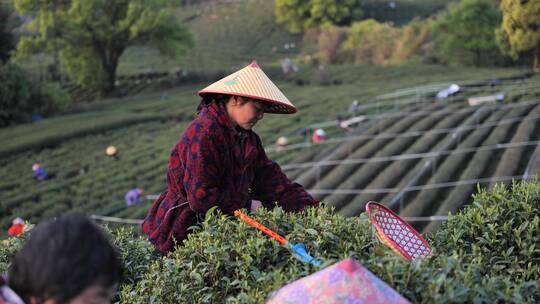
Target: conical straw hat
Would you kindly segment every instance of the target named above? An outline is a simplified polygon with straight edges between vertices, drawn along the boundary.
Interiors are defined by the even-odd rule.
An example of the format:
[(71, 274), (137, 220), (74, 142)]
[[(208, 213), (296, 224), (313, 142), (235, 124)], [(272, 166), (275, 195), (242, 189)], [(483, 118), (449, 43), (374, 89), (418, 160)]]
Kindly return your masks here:
[(297, 112), (296, 108), (268, 77), (257, 64), (254, 60), (250, 65), (212, 84), (198, 92), (200, 96), (211, 93), (233, 95), (251, 98), (264, 101), (267, 105), (266, 113), (289, 114)]
[(108, 146), (106, 149), (106, 155), (108, 156), (112, 156), (116, 154), (117, 150), (115, 146)]
[(287, 137), (283, 136), (282, 136), (277, 139), (277, 144), (281, 146), (284, 146), (288, 144), (288, 140)]

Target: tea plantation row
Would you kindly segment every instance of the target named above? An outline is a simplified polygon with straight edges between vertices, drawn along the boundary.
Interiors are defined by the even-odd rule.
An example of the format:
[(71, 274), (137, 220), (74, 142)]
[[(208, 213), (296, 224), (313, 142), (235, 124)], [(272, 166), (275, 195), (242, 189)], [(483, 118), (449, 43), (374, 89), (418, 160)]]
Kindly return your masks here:
[[(475, 192), (476, 183), (454, 185), (459, 181), (512, 176), (522, 176), (530, 159), (540, 158), (539, 154), (533, 155), (536, 141), (540, 140), (540, 98), (540, 84), (527, 89), (527, 93), (513, 99), (516, 103), (470, 107), (464, 102), (456, 99), (443, 106), (439, 101), (423, 107), (420, 115), (414, 115), (414, 111), (401, 117), (394, 116), (382, 121), (383, 133), (373, 124), (359, 127), (363, 133), (353, 135), (350, 141), (328, 145), (332, 152), (312, 152), (308, 159), (305, 155), (300, 161), (309, 161), (310, 168), (291, 169), (290, 175), (313, 192), (320, 199), (329, 203), (346, 216), (353, 216), (362, 213), (364, 203), (373, 200), (390, 203), (398, 193), (403, 193), (398, 205), (393, 205), (405, 216), (445, 215), (450, 211), (455, 211), (468, 203), (470, 195)], [(440, 155), (425, 157), (413, 155), (440, 151)], [(537, 174), (540, 168), (533, 166), (530, 174)], [(508, 144), (523, 144), (517, 147), (504, 147)], [(399, 159), (400, 155), (412, 155), (406, 159)], [(432, 224), (428, 230), (433, 230), (437, 224)], [(489, 185), (495, 183), (488, 181), (482, 184)], [(324, 164), (333, 160), (336, 164)], [(446, 186), (440, 183), (451, 183)]]
[[(94, 214), (115, 215), (128, 218), (142, 218), (149, 208), (150, 201), (126, 210), (123, 199), (126, 191), (134, 187), (144, 187), (146, 194), (157, 194), (165, 188), (165, 173), (170, 149), (194, 114), (197, 99), (193, 93), (202, 85), (190, 85), (170, 91), (167, 99), (160, 99), (160, 94), (136, 97), (132, 99), (103, 101), (94, 105), (82, 106), (72, 114), (44, 120), (38, 123), (0, 130), (0, 152), (4, 153), (0, 163), (0, 224), (3, 235), (13, 218), (20, 216), (32, 222), (55, 216), (69, 210), (78, 210)], [(462, 69), (455, 71), (428, 66), (413, 67), (420, 72), (417, 76), (404, 79), (400, 76), (411, 71), (411, 67), (347, 67), (347, 74), (342, 66), (327, 68), (342, 84), (330, 87), (320, 86), (299, 86), (292, 82), (277, 82), (300, 109), (300, 113), (292, 116), (267, 115), (257, 130), (267, 145), (283, 134), (292, 134), (299, 129), (321, 121), (335, 119), (337, 114), (346, 113), (352, 97), (365, 93), (364, 102), (373, 94), (393, 90), (401, 84), (424, 82), (425, 73), (431, 75), (431, 79), (443, 81), (452, 76), (476, 78), (480, 75), (508, 75), (511, 70), (470, 70), (468, 77)], [(369, 120), (347, 135), (334, 126), (326, 130), (334, 138), (352, 135), (375, 135), (382, 132), (400, 133), (406, 130), (427, 130), (448, 111), (457, 110), (457, 105), (439, 104), (424, 106), (417, 104), (405, 107), (390, 109), (404, 112), (423, 111), (441, 115), (437, 117), (412, 118), (392, 116), (383, 119)], [(268, 154), (283, 165), (300, 156), (307, 160), (316, 160), (324, 158), (342, 159), (358, 150), (362, 151), (405, 147), (412, 143), (399, 143), (397, 139), (366, 140), (362, 138), (345, 144), (323, 145), (302, 149)], [(50, 180), (39, 182), (32, 179), (30, 168), (34, 162), (39, 162), (54, 176)], [(316, 175), (307, 178), (314, 168), (287, 173), (293, 178), (304, 180), (307, 187), (312, 188)], [(114, 144), (120, 150), (120, 159), (115, 161), (108, 160), (103, 154), (105, 147)], [(332, 167), (322, 167), (319, 176), (324, 177)], [(416, 120), (425, 119), (424, 126), (414, 124)], [(380, 82), (381, 77), (391, 80), (397, 77), (394, 81)], [(291, 140), (303, 140), (297, 137), (291, 136)]]
[[(255, 216), (259, 221), (295, 242), (303, 242), (311, 254), (323, 260), (323, 268), (347, 257), (354, 258), (413, 303), (538, 303), (540, 299), (540, 236), (537, 232), (540, 228), (540, 183), (536, 180), (531, 182), (518, 182), (509, 187), (498, 185), (489, 192), (484, 189), (474, 196), (474, 203), (449, 218), (448, 222), (428, 239), (434, 250), (432, 256), (411, 262), (403, 260), (381, 244), (374, 236), (372, 228), (365, 216), (346, 218), (325, 207), (313, 208), (298, 214), (286, 214), (279, 208), (272, 210), (259, 210)], [(144, 237), (134, 237), (129, 230), (124, 229), (114, 232), (114, 241), (121, 251), (126, 269), (127, 278), (120, 287), (119, 303), (262, 303), (274, 291), (288, 283), (318, 270), (293, 258), (288, 251), (269, 238), (239, 220), (221, 215), (215, 211), (208, 214), (201, 226), (174, 252), (166, 256), (159, 256)], [(21, 247), (21, 239), (9, 239), (0, 249), (0, 272), (6, 271), (11, 255)]]

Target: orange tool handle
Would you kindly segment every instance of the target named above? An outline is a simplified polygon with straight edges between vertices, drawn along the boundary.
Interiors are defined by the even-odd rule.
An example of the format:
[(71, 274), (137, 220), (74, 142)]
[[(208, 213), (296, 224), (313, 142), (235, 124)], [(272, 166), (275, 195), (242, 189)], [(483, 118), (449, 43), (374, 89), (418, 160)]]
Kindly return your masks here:
[(240, 218), (248, 224), (260, 230), (269, 236), (273, 238), (283, 245), (287, 244), (288, 242), (285, 238), (261, 224), (254, 219), (243, 213), (239, 210), (234, 211), (234, 215)]

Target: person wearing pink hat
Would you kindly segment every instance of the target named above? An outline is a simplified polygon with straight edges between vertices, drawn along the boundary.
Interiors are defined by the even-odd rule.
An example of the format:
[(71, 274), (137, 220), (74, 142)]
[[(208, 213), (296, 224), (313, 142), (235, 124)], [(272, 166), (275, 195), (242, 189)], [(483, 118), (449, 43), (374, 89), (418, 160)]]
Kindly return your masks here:
[(313, 133), (312, 140), (314, 144), (322, 142), (326, 140), (326, 132), (322, 129), (318, 128), (320, 129), (315, 130), (315, 132)]
[(188, 228), (198, 222), (197, 218), (204, 214), (210, 207), (217, 206), (224, 214), (233, 215), (235, 210), (243, 208), (253, 211), (260, 207), (272, 208), (278, 205), (287, 211), (300, 211), (309, 206), (315, 206), (320, 203), (306, 192), (302, 186), (289, 180), (277, 163), (267, 158), (259, 136), (252, 129), (263, 118), (265, 113), (290, 114), (297, 112), (296, 108), (268, 77), (254, 61), (246, 67), (214, 83), (198, 92), (202, 99), (197, 109), (198, 115), (180, 138), (171, 152), (167, 172), (167, 188), (152, 205), (142, 225), (143, 230), (156, 249), (164, 253), (174, 250), (175, 244), (181, 244), (188, 234)]
[(19, 236), (23, 234), (24, 233), (25, 225), (24, 221), (22, 218), (18, 217), (12, 221), (12, 224), (8, 230), (8, 235), (11, 236)]

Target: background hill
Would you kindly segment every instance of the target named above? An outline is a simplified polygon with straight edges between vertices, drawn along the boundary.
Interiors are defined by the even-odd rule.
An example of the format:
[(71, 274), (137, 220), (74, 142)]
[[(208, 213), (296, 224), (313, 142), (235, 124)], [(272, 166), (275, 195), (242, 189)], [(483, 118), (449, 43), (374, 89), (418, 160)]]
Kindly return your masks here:
[[(162, 57), (154, 50), (146, 48), (132, 48), (122, 57), (119, 69), (120, 74), (127, 75), (147, 72), (151, 70), (168, 72), (175, 65), (194, 73), (223, 72), (231, 72), (245, 65), (245, 62), (255, 59), (266, 68), (279, 66), (279, 61), (286, 56), (295, 56), (303, 52), (303, 36), (290, 34), (281, 26), (275, 24), (274, 7), (274, 1), (256, 0), (246, 0), (244, 1), (193, 1), (193, 5), (172, 8), (179, 19), (185, 21), (195, 36), (195, 46), (179, 63), (173, 62)], [(389, 1), (379, 0), (369, 0), (362, 3), (366, 17), (382, 22), (391, 22), (397, 25), (402, 25), (417, 17), (425, 18), (433, 15), (445, 8), (447, 4), (456, 1), (448, 0), (437, 0), (433, 1), (419, 0), (395, 0), (396, 9), (389, 9)], [(293, 42), (295, 47), (288, 46)]]
[[(165, 188), (165, 171), (170, 150), (194, 114), (198, 99), (194, 93), (213, 80), (256, 59), (301, 111), (293, 116), (267, 115), (256, 130), (261, 136), (270, 156), (284, 166), (290, 176), (302, 183), (318, 197), (337, 207), (345, 216), (357, 215), (367, 200), (376, 199), (389, 204), (406, 186), (418, 188), (404, 193), (395, 206), (409, 216), (426, 216), (453, 211), (469, 201), (470, 194), (475, 191), (475, 179), (502, 176), (521, 176), (530, 162), (532, 173), (539, 169), (532, 142), (538, 140), (537, 106), (540, 78), (525, 76), (522, 68), (481, 68), (419, 64), (380, 66), (343, 64), (327, 65), (322, 69), (312, 63), (299, 61), (300, 72), (282, 76), (279, 61), (286, 57), (302, 58), (306, 50), (303, 37), (289, 34), (274, 22), (273, 1), (252, 0), (248, 1), (208, 1), (186, 6), (169, 6), (177, 17), (187, 23), (195, 37), (195, 47), (179, 62), (159, 56), (156, 50), (144, 47), (130, 48), (121, 58), (119, 68), (119, 86), (125, 90), (127, 97), (87, 103), (79, 101), (63, 115), (28, 124), (0, 129), (0, 227), (7, 228), (13, 217), (20, 216), (33, 222), (71, 210), (79, 210), (87, 213), (141, 219), (152, 201), (127, 209), (122, 197), (129, 188), (144, 187), (146, 194), (157, 194)], [(397, 9), (388, 10), (388, 1), (367, 1), (364, 8), (366, 16), (400, 25), (420, 16), (433, 15), (451, 1), (394, 1)], [(423, 170), (427, 157), (404, 160), (391, 158), (400, 154), (408, 155), (523, 142), (530, 143), (521, 147), (439, 155), (430, 170)], [(336, 116), (352, 116), (347, 110), (354, 99), (367, 106), (355, 115), (366, 115), (366, 120), (347, 133), (336, 127)], [(505, 102), (494, 106), (468, 107), (465, 97), (505, 93)], [(306, 137), (298, 134), (301, 129), (309, 130), (323, 125), (332, 139), (322, 145), (310, 146)], [(41, 54), (26, 62), (25, 67), (39, 76), (53, 59)], [(451, 99), (435, 101), (434, 94), (451, 83), (462, 85), (463, 91)], [(31, 164), (40, 162), (54, 177), (46, 182), (37, 182), (31, 178)], [(117, 162), (106, 159), (103, 152), (111, 143), (119, 149), (120, 158)], [(277, 153), (273, 144), (281, 134), (289, 137), (291, 146)], [(70, 85), (70, 92), (82, 100), (95, 93)], [(424, 189), (418, 187), (427, 184), (452, 183), (459, 180), (471, 182), (467, 184)]]
[[(303, 39), (302, 35), (294, 35), (287, 32), (283, 27), (276, 24), (274, 13), (274, 1), (256, 0), (242, 0), (238, 1), (188, 1), (189, 5), (181, 6), (174, 1), (170, 1), (169, 8), (179, 20), (184, 22), (193, 33), (195, 40), (194, 46), (179, 62), (160, 55), (157, 50), (147, 47), (130, 47), (120, 59), (118, 72), (121, 77), (138, 76), (149, 73), (168, 73), (177, 68), (185, 69), (188, 74), (215, 76), (214, 73), (228, 73), (239, 68), (254, 59), (267, 69), (271, 67), (279, 68), (279, 61), (286, 56), (294, 56), (302, 53)], [(362, 3), (366, 17), (382, 22), (391, 22), (397, 25), (402, 25), (417, 17), (425, 18), (436, 14), (448, 4), (458, 0), (404, 0), (390, 1), (395, 3), (395, 9), (389, 9), (389, 1), (380, 0), (369, 0)], [(52, 57), (45, 55), (38, 55), (26, 61), (24, 65), (38, 73), (45, 74), (47, 65), (52, 63)], [(293, 42), (295, 47), (284, 46)]]
[[(181, 87), (168, 93), (167, 99), (161, 99), (159, 94), (129, 99), (111, 100), (89, 106), (80, 112), (48, 119), (35, 123), (0, 130), (1, 175), (0, 196), (2, 225), (6, 227), (14, 216), (21, 216), (32, 221), (53, 216), (69, 210), (78, 210), (90, 213), (140, 219), (149, 207), (150, 201), (129, 209), (124, 208), (123, 194), (129, 189), (137, 186), (145, 188), (147, 194), (159, 193), (165, 186), (165, 173), (169, 152), (187, 124), (193, 117), (198, 100), (194, 93), (202, 84)], [(436, 129), (455, 128), (473, 122), (480, 124), (530, 115), (536, 119), (534, 99), (539, 97), (538, 77), (494, 87), (481, 88), (473, 94), (481, 94), (502, 91), (506, 93), (509, 101), (518, 102), (523, 101), (524, 105), (513, 103), (491, 107), (469, 108), (461, 99), (433, 103), (432, 92), (426, 91), (415, 97), (422, 101), (405, 107), (395, 104), (368, 110), (374, 117), (347, 134), (335, 127), (326, 128), (332, 138), (359, 136), (358, 139), (272, 153), (272, 144), (280, 134), (293, 134), (299, 129), (325, 121), (334, 121), (337, 114), (346, 114), (353, 97), (368, 103), (379, 92), (391, 92), (406, 85), (425, 84), (426, 80), (446, 82), (450, 79), (474, 80), (498, 75), (503, 77), (517, 74), (518, 70), (474, 69), (450, 69), (433, 66), (414, 67), (414, 76), (411, 67), (366, 67), (340, 66), (331, 68), (329, 73), (341, 83), (332, 86), (298, 85), (296, 81), (278, 81), (279, 86), (299, 108), (299, 113), (292, 116), (267, 115), (256, 131), (261, 135), (270, 155), (282, 165), (310, 161), (365, 158), (435, 151), (446, 145), (452, 133), (399, 137), (399, 133)], [(396, 172), (403, 162), (381, 162), (374, 164), (362, 164), (320, 167), (314, 164), (287, 172), (310, 189), (360, 189), (397, 187), (406, 184), (417, 167), (422, 165), (423, 159), (413, 159)], [(538, 139), (537, 120), (525, 120), (519, 122), (475, 130), (466, 129), (457, 147), (468, 146), (467, 135), (482, 132), (475, 146)], [(350, 204), (346, 215), (356, 215), (368, 197), (336, 194), (332, 196), (319, 195), (331, 204), (342, 207)], [(31, 164), (38, 161), (55, 177), (45, 182), (38, 182), (31, 178)], [(378, 119), (377, 112), (394, 110), (415, 112), (427, 110), (428, 115), (393, 116)], [(111, 161), (104, 156), (104, 148), (112, 143), (120, 150), (119, 161)], [(476, 177), (488, 177), (494, 175), (498, 161), (485, 159), (491, 171), (487, 173), (481, 170)], [(534, 147), (528, 145), (517, 161), (528, 161)], [(502, 134), (483, 143), (491, 131), (500, 129)], [(382, 140), (369, 134), (396, 134)], [(292, 142), (304, 142), (303, 136), (289, 136)], [(411, 215), (431, 215), (427, 210), (420, 209)], [(466, 169), (468, 165), (455, 162), (458, 172)], [(520, 123), (534, 126), (518, 133)], [(389, 197), (378, 196), (373, 198), (388, 202)], [(444, 164), (441, 160), (437, 168), (442, 170)], [(303, 75), (309, 82), (310, 71)], [(397, 97), (392, 103), (406, 100)], [(522, 162), (515, 172), (524, 168)], [(461, 196), (464, 202), (468, 200), (467, 196)], [(407, 197), (407, 203), (416, 199)]]

